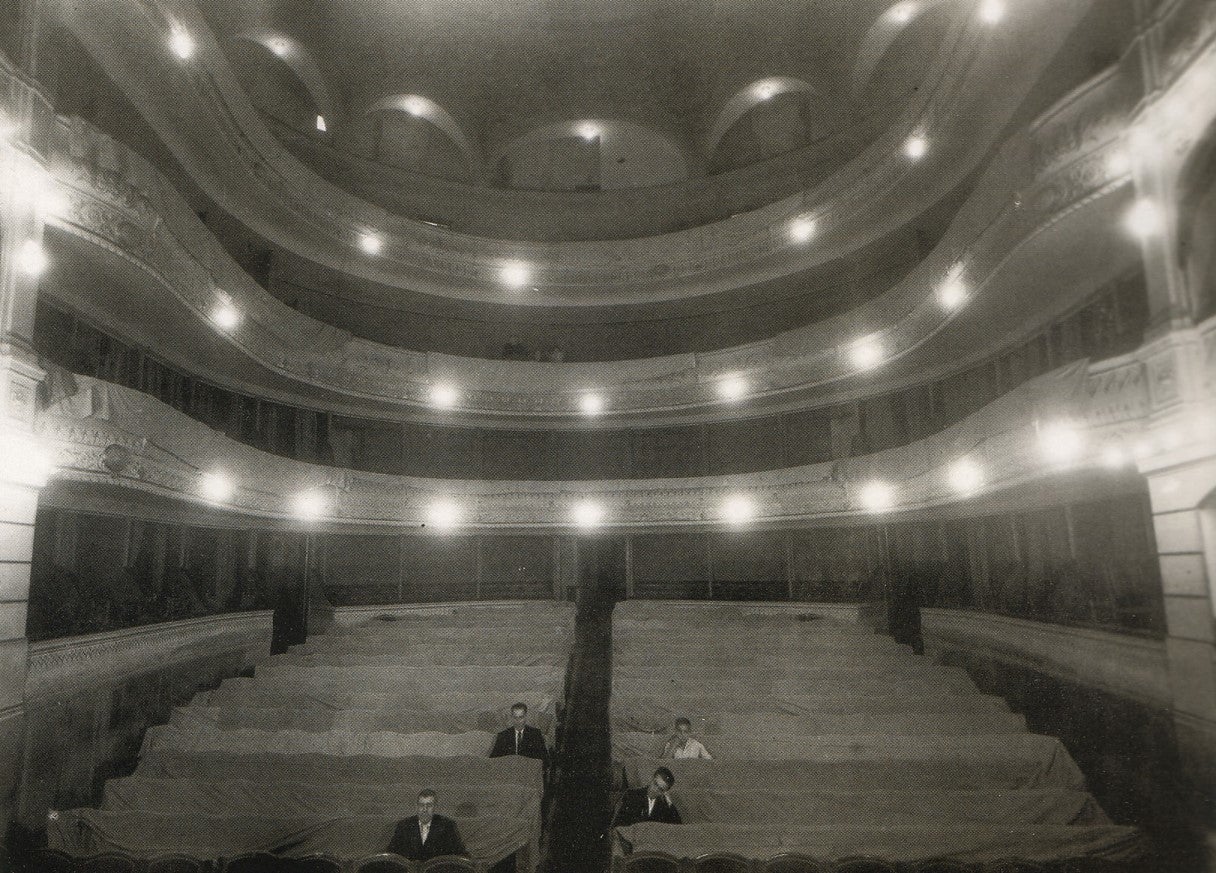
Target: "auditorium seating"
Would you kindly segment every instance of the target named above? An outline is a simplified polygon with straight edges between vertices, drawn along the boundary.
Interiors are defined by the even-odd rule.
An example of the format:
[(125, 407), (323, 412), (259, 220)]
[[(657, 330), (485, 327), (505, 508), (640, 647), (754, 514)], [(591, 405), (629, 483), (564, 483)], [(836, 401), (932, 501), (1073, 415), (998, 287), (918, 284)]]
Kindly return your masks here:
[(146, 867), (146, 873), (208, 873), (212, 868), (210, 862), (201, 859), (179, 854), (171, 854), (154, 857), (148, 860)]
[[(517, 757), (487, 758), (494, 732), (508, 724), (510, 705), (519, 700), (530, 705), (530, 721), (553, 739), (569, 654), (573, 613), (567, 605), (533, 602), (525, 604), (469, 604), (406, 617), (382, 617), (354, 627), (338, 627), (259, 666), (253, 676), (231, 679), (173, 712), (170, 722), (147, 730), (134, 774), (107, 782), (99, 807), (62, 811), (47, 824), (50, 847), (83, 859), (121, 848), (141, 863), (171, 853), (222, 861), (223, 873), (270, 868), (285, 856), (293, 861), (289, 869), (345, 870), (353, 861), (383, 853), (397, 821), (415, 813), (417, 791), (425, 787), (437, 790), (437, 812), (455, 819), (476, 864), (453, 859), (426, 867), (428, 873), (480, 869), (514, 855), (522, 872), (537, 862), (544, 779), (540, 762)], [(392, 858), (371, 859), (391, 871)]]
[[(646, 786), (657, 766), (668, 766), (677, 777), (672, 796), (685, 824), (642, 823), (615, 829), (613, 847), (616, 870), (672, 869), (667, 859), (678, 859), (680, 871), (735, 870), (953, 873), (1020, 858), (1058, 870), (1075, 858), (1134, 862), (1142, 848), (1137, 830), (1113, 825), (1086, 789), (1083, 775), (1058, 739), (1027, 732), (1025, 721), (1001, 700), (980, 694), (965, 672), (934, 663), (861, 626), (788, 610), (732, 605), (629, 601), (616, 606), (613, 625), (612, 747), (622, 787)], [(663, 760), (659, 756), (678, 716), (687, 717), (714, 760)]]

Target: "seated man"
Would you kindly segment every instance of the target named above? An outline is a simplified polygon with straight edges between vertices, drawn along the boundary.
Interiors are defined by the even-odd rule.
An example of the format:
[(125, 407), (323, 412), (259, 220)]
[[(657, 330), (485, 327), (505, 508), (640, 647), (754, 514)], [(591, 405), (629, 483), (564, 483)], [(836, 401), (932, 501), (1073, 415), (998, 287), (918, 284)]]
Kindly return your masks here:
[(401, 855), (411, 860), (421, 861), (443, 855), (469, 855), (454, 820), (435, 813), (436, 795), (432, 788), (420, 791), (417, 800), (418, 814), (402, 820), (398, 823), (386, 851)]
[(541, 730), (526, 723), (528, 711), (527, 705), (520, 702), (513, 705), (511, 710), (512, 726), (504, 729), (497, 734), (490, 754), (491, 758), (515, 755), (541, 760), (547, 772), (549, 765), (549, 755), (544, 736)]
[(669, 797), (668, 793), (675, 782), (674, 774), (664, 766), (655, 770), (649, 787), (626, 790), (622, 796), (613, 820), (613, 826), (622, 827), (638, 823), (653, 822), (672, 824), (682, 824), (681, 816)]
[(675, 720), (675, 734), (667, 740), (664, 746), (661, 757), (677, 759), (701, 759), (712, 760), (712, 757), (701, 742), (691, 736), (691, 722), (686, 718), (681, 717)]

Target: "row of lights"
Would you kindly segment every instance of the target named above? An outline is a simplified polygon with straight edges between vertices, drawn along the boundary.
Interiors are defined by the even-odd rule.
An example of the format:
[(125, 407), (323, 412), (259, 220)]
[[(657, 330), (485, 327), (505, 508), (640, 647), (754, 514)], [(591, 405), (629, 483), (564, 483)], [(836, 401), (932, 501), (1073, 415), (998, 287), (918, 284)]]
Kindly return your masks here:
[[(511, 289), (522, 289), (531, 283), (532, 267), (523, 261), (507, 261), (498, 267), (498, 277), (501, 283)], [(187, 31), (174, 27), (169, 40), (170, 49), (181, 61), (189, 60), (196, 53), (196, 43)], [(430, 100), (419, 95), (406, 95), (400, 99), (399, 108), (411, 116), (425, 118), (435, 115), (437, 108)], [(790, 239), (799, 244), (809, 242), (815, 233), (816, 223), (814, 217), (802, 216), (792, 220), (789, 227)], [(379, 256), (384, 250), (384, 239), (375, 231), (365, 231), (357, 238), (358, 247), (369, 256)], [(928, 152), (928, 139), (923, 135), (916, 132), (905, 141), (903, 149), (907, 157), (914, 161), (920, 160)], [(602, 137), (604, 132), (601, 124), (585, 120), (574, 127), (575, 134), (588, 141), (593, 141)], [(917, 10), (917, 3), (905, 2), (892, 7), (887, 14), (900, 21), (908, 21)], [(768, 100), (780, 92), (779, 82), (765, 80), (755, 85), (755, 93), (760, 100)], [(981, 12), (985, 20), (996, 22), (1003, 14), (1003, 4), (996, 0), (986, 0), (982, 7), (987, 13)], [(287, 57), (292, 51), (291, 42), (278, 36), (268, 43), (270, 50), (279, 57)], [(325, 119), (318, 114), (316, 121), (318, 130), (326, 131)]]
[[(1143, 239), (1161, 231), (1163, 223), (1163, 213), (1152, 199), (1142, 198), (1135, 202), (1125, 217), (1126, 228)], [(884, 361), (888, 352), (876, 334), (856, 340), (846, 347), (847, 358), (858, 372), (873, 369)], [(948, 312), (958, 309), (967, 300), (968, 291), (962, 277), (962, 265), (956, 265), (937, 288), (936, 297), (941, 308)], [(501, 263), (498, 278), (507, 288), (520, 289), (532, 283), (532, 267), (523, 261), (514, 260)], [(790, 219), (787, 231), (791, 242), (802, 245), (810, 242), (819, 231), (820, 219), (811, 213)], [(749, 393), (750, 387), (742, 375), (728, 374), (717, 380), (716, 389), (720, 399), (727, 402), (739, 401)], [(37, 274), (47, 266), (47, 258), (39, 243), (31, 240), (20, 249), (19, 262), (26, 273)], [(231, 301), (224, 299), (212, 311), (212, 320), (222, 330), (233, 331), (242, 322), (241, 313)], [(451, 384), (437, 384), (430, 389), (430, 401), (436, 408), (452, 408), (459, 402), (459, 391)], [(175, 28), (170, 39), (170, 48), (179, 58), (186, 60), (193, 56), (197, 46), (187, 32)], [(924, 157), (929, 148), (929, 140), (921, 133), (915, 133), (905, 141), (903, 148), (906, 158), (916, 161)], [(589, 391), (579, 398), (578, 404), (583, 415), (596, 416), (604, 411), (607, 403), (602, 395)], [(368, 230), (359, 236), (358, 246), (368, 256), (378, 256), (384, 251), (383, 236)], [(412, 115), (425, 116), (433, 112), (430, 101), (415, 94), (403, 98), (401, 108)], [(907, 21), (920, 10), (915, 2), (903, 2), (891, 8), (887, 13), (896, 20)], [(1004, 5), (998, 2), (985, 2), (980, 5), (980, 16), (994, 24), (1004, 15)], [(599, 125), (588, 122), (576, 129), (578, 134), (590, 140), (603, 135)], [(1119, 151), (1110, 158), (1112, 172), (1126, 172), (1128, 162), (1125, 152)], [(282, 56), (290, 49), (286, 42), (271, 43), (271, 50)], [(760, 95), (763, 100), (777, 92), (774, 83), (761, 83), (771, 85)]]
[[(869, 512), (884, 512), (894, 507), (898, 490), (890, 483), (877, 479), (865, 483), (857, 492), (859, 504)], [(957, 493), (965, 496), (975, 493), (983, 484), (983, 472), (972, 460), (965, 458), (956, 462), (947, 472), (948, 481)], [(720, 504), (718, 514), (721, 520), (733, 525), (745, 525), (757, 516), (757, 505), (746, 495), (736, 494), (726, 497)], [(426, 516), (428, 523), (440, 530), (449, 530), (460, 525), (466, 515), (463, 509), (455, 500), (441, 499), (427, 507)], [(235, 492), (235, 484), (224, 472), (203, 473), (199, 481), (199, 492), (208, 502), (223, 503), (229, 501)], [(580, 528), (594, 528), (604, 523), (608, 512), (602, 504), (590, 499), (574, 503), (569, 510), (570, 522)], [(318, 491), (303, 491), (291, 499), (291, 514), (305, 520), (315, 520), (323, 514), (327, 502)]]
[[(1086, 440), (1082, 430), (1067, 422), (1057, 421), (1045, 424), (1038, 431), (1039, 450), (1047, 461), (1058, 466), (1067, 465), (1077, 460), (1086, 448)], [(984, 468), (971, 457), (964, 456), (954, 461), (945, 471), (945, 481), (959, 497), (973, 496), (983, 488), (986, 478)], [(867, 512), (879, 513), (895, 508), (899, 495), (898, 486), (884, 479), (871, 479), (856, 490), (857, 504)], [(758, 508), (753, 499), (740, 493), (725, 497), (719, 506), (718, 517), (731, 525), (745, 525), (756, 517)], [(458, 502), (450, 499), (440, 499), (431, 504), (426, 511), (427, 522), (441, 531), (455, 528), (464, 520), (465, 512)], [(207, 472), (199, 478), (199, 491), (205, 499), (218, 503), (228, 502), (236, 490), (233, 481), (223, 472)], [(573, 504), (569, 510), (569, 521), (580, 528), (592, 528), (601, 525), (607, 516), (605, 506), (588, 498)], [(292, 513), (302, 519), (309, 520), (321, 517), (326, 505), (323, 495), (316, 491), (305, 491), (293, 496), (291, 503)], [(1112, 468), (1122, 467), (1128, 460), (1116, 445), (1111, 444), (1103, 456), (1103, 463)]]
[[(1113, 470), (1123, 469), (1134, 459), (1144, 459), (1155, 451), (1177, 449), (1188, 439), (1199, 441), (1216, 436), (1216, 421), (1210, 415), (1200, 415), (1165, 431), (1157, 437), (1159, 444), (1143, 439), (1129, 446), (1118, 440), (1107, 441), (1097, 454), (1103, 465)], [(1038, 449), (1044, 460), (1055, 467), (1065, 468), (1075, 463), (1093, 448), (1083, 428), (1063, 419), (1036, 425)], [(986, 481), (985, 469), (974, 459), (963, 455), (945, 469), (945, 480), (957, 496), (969, 497), (979, 493)], [(894, 509), (899, 496), (897, 485), (877, 477), (866, 482), (856, 490), (858, 506), (873, 514)], [(756, 517), (758, 508), (751, 497), (735, 493), (725, 498), (719, 506), (719, 519), (734, 525), (744, 525)], [(235, 484), (225, 472), (213, 471), (201, 474), (198, 485), (200, 494), (209, 501), (222, 504), (230, 500), (235, 492)], [(463, 521), (465, 513), (460, 504), (451, 499), (438, 499), (427, 508), (426, 516), (429, 523), (442, 531), (456, 527)], [(605, 506), (588, 498), (574, 504), (569, 509), (570, 522), (581, 528), (593, 528), (603, 523), (607, 515)], [(302, 519), (317, 519), (323, 514), (327, 503), (321, 493), (311, 490), (298, 493), (291, 500), (291, 513)]]
[[(518, 290), (532, 284), (532, 266), (522, 261), (514, 260), (502, 263), (498, 269), (498, 280), (506, 287)], [(818, 222), (814, 215), (801, 215), (790, 220), (787, 230), (790, 240), (796, 244), (806, 244), (816, 235)], [(1139, 203), (1128, 220), (1135, 232), (1143, 235), (1159, 222), (1159, 217), (1151, 214), (1155, 207), (1150, 203)], [(189, 60), (195, 53), (197, 46), (190, 33), (176, 27), (170, 35), (170, 49), (181, 60)], [(400, 108), (412, 116), (428, 117), (436, 113), (432, 101), (419, 95), (407, 95), (401, 99)], [(904, 140), (903, 151), (908, 160), (919, 161), (929, 152), (929, 139), (918, 131)], [(905, 24), (921, 11), (921, 4), (912, 0), (893, 5), (885, 14), (894, 21)], [(978, 14), (986, 23), (995, 24), (1005, 16), (1005, 6), (1002, 0), (983, 0), (978, 7)], [(365, 231), (357, 240), (358, 247), (369, 256), (379, 256), (384, 250), (384, 237), (373, 231)], [(575, 132), (589, 142), (601, 137), (604, 131), (599, 124), (589, 121), (576, 125)], [(941, 302), (949, 310), (961, 303), (963, 297), (956, 282), (948, 291), (941, 294)], [(766, 80), (756, 85), (756, 94), (761, 100), (769, 99), (780, 90), (776, 82)], [(282, 37), (270, 40), (269, 49), (280, 57), (285, 57), (293, 50), (289, 41)], [(325, 120), (318, 115), (317, 124), (319, 130), (325, 130)], [(1120, 156), (1116, 155), (1111, 162), (1120, 162)]]

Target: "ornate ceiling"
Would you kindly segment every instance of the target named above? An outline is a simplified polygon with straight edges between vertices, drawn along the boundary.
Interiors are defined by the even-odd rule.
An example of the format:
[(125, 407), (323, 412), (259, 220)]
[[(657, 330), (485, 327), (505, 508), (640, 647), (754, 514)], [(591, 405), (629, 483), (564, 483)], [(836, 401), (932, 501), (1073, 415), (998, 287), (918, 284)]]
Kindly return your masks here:
[(240, 51), (239, 41), (259, 43), (268, 62), (261, 74), (270, 75), (275, 64), (295, 70), (302, 85), (318, 98), (318, 112), (332, 112), (329, 128), (334, 134), (373, 107), (401, 108), (391, 100), (412, 95), (426, 100), (427, 116), (472, 159), (490, 163), (516, 140), (554, 125), (586, 121), (637, 125), (636, 136), (649, 132), (683, 155), (693, 176), (700, 173), (732, 123), (757, 102), (748, 91), (759, 84), (758, 100), (790, 92), (813, 98), (816, 115), (810, 131), (817, 138), (884, 107), (875, 102), (900, 105), (913, 93), (945, 36), (940, 25), (914, 27), (884, 59), (877, 88), (863, 88), (872, 71), (855, 69), (872, 28), (891, 4), (886, 0), (599, 0), (457, 0), (301, 0), (200, 0), (200, 9), (230, 56)]
[[(139, 127), (110, 133), (133, 150), (122, 158), (141, 203), (137, 239), (92, 215), (93, 200), (109, 200), (102, 171), (123, 150), (65, 119), (55, 163), (77, 209), (63, 221), (85, 237), (114, 238), (113, 251), (163, 284), (205, 322), (216, 304), (236, 305), (245, 320), (229, 337), (211, 337), (218, 353), (230, 341), (278, 378), (360, 403), (428, 406), (431, 386), (446, 380), (462, 385), (461, 413), (506, 419), (570, 419), (588, 385), (609, 393), (612, 414), (645, 420), (721, 414), (718, 382), (730, 374), (747, 377), (752, 404), (795, 405), (864, 385), (858, 349), (878, 348), (884, 381), (904, 382), (981, 357), (1082, 296), (1089, 280), (1131, 257), (1111, 236), (1127, 173), (1110, 161), (1139, 92), (1134, 53), (1119, 51), (1095, 66), (1076, 50), (1101, 41), (1088, 30), (1104, 10), (1099, 3), (1018, 0), (999, 27), (982, 19), (978, 0), (915, 3), (907, 20), (896, 14), (908, 4), (661, 3), (580, 8), (573, 2), (510, 4), (510, 15), (480, 3), (238, 3), (234, 0), (142, 0), (137, 5), (49, 0), (65, 29), (139, 116)], [(414, 208), (389, 209), (368, 194), (375, 177), (319, 157), (360, 111), (398, 93), (426, 97), (480, 155), (567, 119), (610, 116), (661, 131), (687, 150), (732, 136), (721, 121), (754, 82), (779, 82), (793, 100), (802, 84), (839, 107), (890, 106), (883, 130), (823, 163), (810, 145), (747, 167), (632, 192), (530, 192), (463, 183), (426, 185), (418, 172), (395, 176)], [(432, 319), (504, 325), (542, 311), (552, 334), (565, 325), (595, 331), (617, 312), (638, 323), (667, 305), (666, 322), (759, 308), (767, 298), (802, 309), (705, 339), (666, 336), (637, 349), (612, 346), (561, 362), (496, 361), (497, 338), (464, 347), (397, 338), (390, 323), (417, 310)], [(296, 285), (386, 321), (382, 331), (258, 287), (216, 244), (215, 227), (197, 222), (194, 185), (224, 219), (293, 260)], [(329, 131), (288, 130), (256, 105), (241, 53), (260, 45), (269, 61), (282, 51), (284, 39), (308, 91), (329, 107)], [(592, 216), (575, 238), (521, 240), (428, 223), (427, 196), (475, 213)], [(140, 164), (140, 136), (192, 183), (184, 201)], [(1071, 248), (1091, 271), (1080, 278), (1047, 269)], [(938, 296), (960, 274), (969, 296), (961, 312)], [(187, 57), (175, 57), (170, 35), (181, 32), (197, 42)], [(891, 275), (863, 288), (870, 262), (887, 262)], [(504, 267), (525, 266), (528, 280), (507, 288)], [(62, 283), (63, 296), (95, 297), (99, 290)], [(135, 276), (124, 275), (115, 290), (134, 299)], [(633, 237), (620, 232), (636, 214), (644, 227)], [(759, 197), (751, 183), (783, 174)], [(748, 202), (740, 213), (720, 214), (722, 203)], [(658, 215), (693, 217), (669, 229)], [(232, 373), (233, 384), (260, 381), (249, 373)], [(815, 224), (805, 237), (793, 232), (802, 220)], [(534, 347), (562, 345), (547, 334)]]

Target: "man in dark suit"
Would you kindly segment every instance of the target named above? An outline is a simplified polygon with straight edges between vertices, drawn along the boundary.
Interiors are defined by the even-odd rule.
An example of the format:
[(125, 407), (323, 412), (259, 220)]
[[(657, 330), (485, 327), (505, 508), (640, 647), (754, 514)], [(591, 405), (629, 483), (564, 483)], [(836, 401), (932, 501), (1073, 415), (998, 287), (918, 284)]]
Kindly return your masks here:
[(622, 797), (613, 821), (613, 826), (621, 827), (644, 822), (654, 822), (672, 824), (682, 824), (682, 820), (668, 793), (676, 781), (674, 775), (667, 767), (660, 767), (655, 771), (648, 787), (627, 790)]
[(454, 820), (435, 813), (436, 795), (432, 789), (423, 789), (418, 796), (418, 814), (402, 820), (398, 823), (386, 851), (401, 855), (411, 860), (422, 861), (441, 855), (456, 855), (469, 856)]
[(521, 702), (513, 705), (511, 711), (512, 725), (497, 734), (490, 754), (491, 758), (515, 755), (541, 760), (547, 773), (549, 766), (549, 755), (544, 736), (541, 730), (527, 724), (528, 706)]

